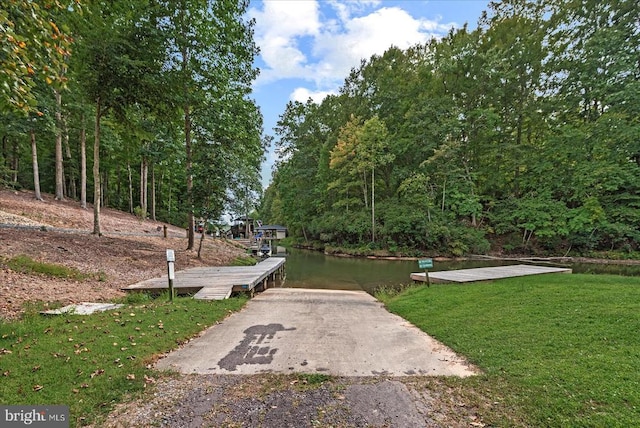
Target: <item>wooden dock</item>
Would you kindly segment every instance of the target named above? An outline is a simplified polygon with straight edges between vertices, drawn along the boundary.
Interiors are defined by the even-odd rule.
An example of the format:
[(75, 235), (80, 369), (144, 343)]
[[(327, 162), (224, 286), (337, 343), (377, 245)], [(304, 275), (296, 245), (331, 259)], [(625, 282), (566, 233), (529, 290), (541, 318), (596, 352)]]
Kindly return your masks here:
[[(173, 282), (174, 289), (177, 294), (183, 294), (194, 293), (193, 298), (207, 300), (222, 300), (230, 297), (233, 292), (246, 292), (252, 294), (256, 291), (261, 291), (275, 284), (276, 278), (283, 280), (285, 275), (284, 267), (286, 258), (271, 257), (253, 266), (198, 267), (175, 272), (175, 278)], [(168, 275), (147, 280), (122, 288), (125, 291), (159, 291), (168, 290)]]
[[(429, 278), (432, 283), (463, 283), (494, 280), (499, 279), (523, 276), (554, 273), (572, 273), (572, 269), (567, 268), (527, 265), (517, 265), (479, 268), (445, 271), (429, 272)], [(412, 273), (410, 276), (412, 280), (426, 282), (426, 277), (424, 272)]]

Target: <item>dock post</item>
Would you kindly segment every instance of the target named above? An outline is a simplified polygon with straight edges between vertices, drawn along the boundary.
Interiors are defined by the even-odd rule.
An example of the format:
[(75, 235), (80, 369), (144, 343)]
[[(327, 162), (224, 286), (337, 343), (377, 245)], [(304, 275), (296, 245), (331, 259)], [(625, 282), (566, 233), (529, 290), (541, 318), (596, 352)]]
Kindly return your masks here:
[(174, 292), (173, 281), (175, 278), (175, 268), (174, 270), (175, 254), (173, 249), (167, 249), (166, 252), (167, 263), (168, 275), (169, 299), (171, 302), (174, 298)]

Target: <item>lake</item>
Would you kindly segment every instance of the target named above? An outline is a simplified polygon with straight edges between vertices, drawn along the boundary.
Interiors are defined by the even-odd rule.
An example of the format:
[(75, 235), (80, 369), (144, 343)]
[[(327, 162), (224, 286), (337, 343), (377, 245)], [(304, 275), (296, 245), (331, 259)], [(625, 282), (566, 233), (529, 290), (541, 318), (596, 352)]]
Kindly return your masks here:
[[(411, 283), (410, 273), (422, 271), (418, 268), (417, 261), (395, 260), (374, 260), (370, 259), (330, 256), (314, 251), (294, 249), (287, 249), (286, 278), (284, 286), (290, 288), (334, 289), (341, 290), (363, 290), (371, 293), (380, 286), (394, 286)], [(572, 264), (562, 266), (571, 267), (575, 273), (587, 273), (600, 274), (605, 273), (632, 276), (640, 276), (640, 265), (604, 264)], [(521, 264), (517, 261), (473, 260), (462, 261), (434, 261), (434, 266), (431, 272), (447, 270), (515, 264)]]

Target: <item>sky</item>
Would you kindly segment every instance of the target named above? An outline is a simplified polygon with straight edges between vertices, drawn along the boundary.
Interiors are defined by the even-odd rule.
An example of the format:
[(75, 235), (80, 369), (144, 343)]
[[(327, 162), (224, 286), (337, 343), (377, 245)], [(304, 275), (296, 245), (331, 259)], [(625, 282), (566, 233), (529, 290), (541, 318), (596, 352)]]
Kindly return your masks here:
[[(309, 98), (319, 103), (327, 94), (336, 94), (353, 67), (359, 66), (361, 59), (368, 59), (375, 54), (382, 54), (392, 45), (403, 49), (444, 35), (453, 27), (462, 27), (466, 22), (471, 30), (475, 28), (483, 10), (487, 9), (489, 0), (251, 0), (247, 17), (255, 19), (255, 41), (261, 50), (255, 64), (261, 71), (258, 79), (254, 82), (252, 95), (263, 113), (265, 134), (275, 136), (273, 129), (289, 101), (306, 102)], [(262, 167), (262, 183), (265, 188), (270, 183), (272, 166), (277, 156), (273, 145), (268, 151)]]

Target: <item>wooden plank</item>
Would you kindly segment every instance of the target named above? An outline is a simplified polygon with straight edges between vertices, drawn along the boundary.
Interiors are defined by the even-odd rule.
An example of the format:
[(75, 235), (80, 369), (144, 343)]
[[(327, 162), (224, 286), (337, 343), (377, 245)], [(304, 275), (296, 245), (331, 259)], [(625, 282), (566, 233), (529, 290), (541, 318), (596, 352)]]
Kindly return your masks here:
[[(545, 266), (523, 265), (512, 265), (510, 266), (505, 266), (478, 268), (447, 271), (430, 272), (429, 275), (430, 280), (435, 283), (445, 283), (449, 282), (458, 283), (464, 283), (499, 279), (531, 275), (554, 273), (571, 273), (572, 269)], [(426, 277), (424, 272), (412, 273), (410, 276), (412, 280), (426, 282)]]
[[(234, 287), (248, 291), (260, 284), (270, 275), (279, 270), (285, 262), (285, 258), (271, 257), (253, 266), (200, 267), (175, 272), (175, 278), (173, 284), (175, 289), (194, 289), (201, 288), (193, 297), (200, 299), (224, 299), (229, 297)], [(168, 289), (168, 276), (157, 277), (124, 287), (123, 290), (153, 290)]]

